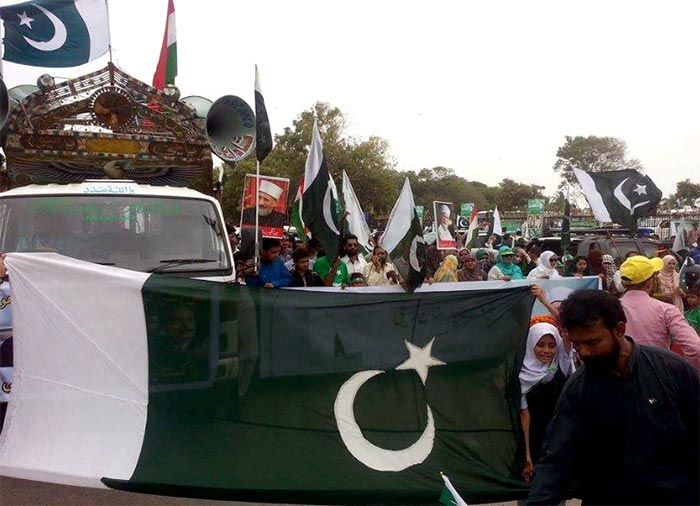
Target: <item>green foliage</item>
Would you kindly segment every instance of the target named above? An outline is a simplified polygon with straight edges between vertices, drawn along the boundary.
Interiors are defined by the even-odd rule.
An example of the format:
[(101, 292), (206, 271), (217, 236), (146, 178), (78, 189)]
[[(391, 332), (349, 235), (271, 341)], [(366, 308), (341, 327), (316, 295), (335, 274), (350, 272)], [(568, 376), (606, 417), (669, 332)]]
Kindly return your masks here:
[(642, 170), (641, 161), (627, 156), (628, 149), (626, 143), (622, 140), (614, 137), (580, 136), (573, 137), (566, 136), (566, 143), (558, 149), (556, 154), (557, 158), (553, 167), (554, 172), (559, 174), (563, 179), (559, 186), (563, 188), (568, 184), (579, 186), (572, 169), (573, 167), (589, 172), (597, 172), (627, 169)]
[[(261, 167), (260, 173), (264, 175), (289, 178), (291, 182), (289, 205), (293, 202), (300, 181), (303, 176), (311, 139), (314, 117), (316, 115), (324, 148), (324, 156), (338, 188), (341, 184), (343, 169), (347, 172), (364, 210), (373, 214), (387, 214), (398, 196), (403, 178), (394, 169), (395, 163), (389, 153), (389, 145), (385, 140), (374, 136), (366, 140), (358, 140), (347, 135), (345, 120), (342, 112), (326, 103), (318, 102), (310, 109), (302, 112), (294, 121), (291, 127), (285, 127), (282, 134), (275, 136), (274, 148)], [(244, 173), (255, 173), (255, 157), (250, 157), (236, 164), (235, 168), (226, 172), (228, 177), (224, 187), (224, 209), (227, 217), (233, 217), (234, 222), (239, 219)]]
[(677, 183), (676, 193), (670, 196), (673, 206), (694, 206), (696, 201), (700, 200), (700, 183), (694, 183), (689, 180), (691, 179), (686, 179)]
[(532, 199), (544, 198), (543, 193), (544, 187), (532, 184), (527, 184), (519, 183), (511, 179), (506, 178), (499, 183), (498, 190), (498, 205), (500, 209), (512, 211), (525, 211), (527, 207), (527, 200)]

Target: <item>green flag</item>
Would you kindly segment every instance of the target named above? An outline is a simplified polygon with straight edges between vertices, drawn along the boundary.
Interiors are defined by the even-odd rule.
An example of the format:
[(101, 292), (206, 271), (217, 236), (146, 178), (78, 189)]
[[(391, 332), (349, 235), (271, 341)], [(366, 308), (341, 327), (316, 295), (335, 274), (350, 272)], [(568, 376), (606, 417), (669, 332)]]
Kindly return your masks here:
[(14, 324), (23, 331), (17, 348), (23, 362), (16, 375), (3, 440), (0, 465), (4, 475), (161, 494), (249, 501), (325, 504), (436, 502), (442, 482), (438, 471), (448, 468), (456, 489), (468, 492), (471, 503), (522, 499), (528, 491), (520, 476), (522, 452), (518, 413), (519, 399), (518, 362), (533, 303), (528, 287), (442, 292), (378, 293), (368, 289), (352, 292), (254, 289), (156, 274), (150, 275), (83, 262), (58, 255), (10, 254), (7, 260), (12, 281)]
[(311, 144), (305, 167), (304, 186), (301, 202), (301, 218), (313, 237), (317, 237), (326, 250), (326, 254), (332, 259), (336, 257), (340, 244), (340, 236), (338, 211), (337, 206), (338, 198), (336, 189), (329, 172), (324, 155), (322, 142), (316, 121), (314, 121)]

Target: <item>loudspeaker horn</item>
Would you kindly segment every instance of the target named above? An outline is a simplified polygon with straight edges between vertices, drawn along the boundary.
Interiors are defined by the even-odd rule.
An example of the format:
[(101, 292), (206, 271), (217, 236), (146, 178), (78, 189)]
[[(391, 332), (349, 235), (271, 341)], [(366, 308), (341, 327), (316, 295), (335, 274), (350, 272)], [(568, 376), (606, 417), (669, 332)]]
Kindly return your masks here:
[(208, 111), (206, 118), (206, 131), (211, 149), (222, 160), (230, 162), (237, 162), (248, 156), (255, 148), (255, 138), (256, 134), (255, 121), (255, 116), (249, 105), (241, 98), (231, 95), (225, 95), (216, 100)]

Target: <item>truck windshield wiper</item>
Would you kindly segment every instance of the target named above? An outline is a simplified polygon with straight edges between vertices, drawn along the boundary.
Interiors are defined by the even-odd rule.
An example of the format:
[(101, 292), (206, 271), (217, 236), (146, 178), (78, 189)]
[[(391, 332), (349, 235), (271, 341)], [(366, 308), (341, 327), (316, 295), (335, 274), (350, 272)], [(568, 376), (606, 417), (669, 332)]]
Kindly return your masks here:
[(146, 270), (146, 272), (153, 273), (157, 273), (172, 267), (189, 264), (193, 264), (214, 262), (218, 262), (218, 260), (207, 259), (197, 258), (190, 258), (188, 259), (169, 259), (161, 260), (160, 263), (164, 265), (157, 266), (150, 269)]

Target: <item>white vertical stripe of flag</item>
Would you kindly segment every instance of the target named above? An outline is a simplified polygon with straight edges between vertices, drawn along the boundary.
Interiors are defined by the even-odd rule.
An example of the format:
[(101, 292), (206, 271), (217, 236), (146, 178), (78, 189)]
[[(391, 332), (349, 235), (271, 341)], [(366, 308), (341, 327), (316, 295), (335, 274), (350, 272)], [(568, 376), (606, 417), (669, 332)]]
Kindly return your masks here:
[(148, 392), (148, 356), (145, 313), (140, 289), (150, 275), (81, 261), (52, 253), (9, 253), (6, 260), (12, 286), (14, 366), (15, 370), (6, 419), (0, 438), (0, 475), (63, 484), (105, 488), (101, 481), (103, 477), (127, 480), (133, 475), (142, 448), (147, 418)]
[(502, 226), (501, 222), (500, 215), (496, 206), (494, 210), (493, 217), (493, 234), (498, 236), (501, 237), (503, 236)]
[(398, 199), (393, 208), (389, 217), (384, 234), (381, 236), (380, 243), (387, 253), (391, 254), (398, 244), (406, 235), (410, 229), (412, 220), (415, 212), (415, 205), (409, 179), (406, 179)]
[(367, 250), (371, 250), (369, 242), (371, 233), (365, 220), (361, 207), (348, 176), (343, 169), (342, 176), (342, 189), (345, 211), (349, 213), (346, 219), (350, 234), (358, 236), (358, 243)]
[(176, 16), (174, 11), (168, 14), (167, 23), (167, 46), (169, 47), (174, 44), (177, 40), (176, 33)]
[(89, 35), (90, 43), (90, 50), (89, 61), (94, 60), (108, 51), (110, 44), (110, 39), (109, 20), (106, 0), (75, 0), (75, 7), (86, 24)]
[(573, 172), (582, 188), (582, 189), (587, 200), (596, 219), (602, 222), (612, 222), (609, 212), (603, 201), (601, 196), (597, 189), (593, 180), (588, 173), (580, 169), (573, 168)]
[(314, 119), (312, 134), (312, 139), (309, 154), (306, 161), (303, 193), (308, 189), (317, 177), (323, 158), (323, 143), (318, 128), (316, 119)]
[(446, 486), (452, 495), (454, 499), (457, 506), (469, 506), (466, 502), (460, 495), (456, 490), (446, 475), (441, 473), (442, 478)]

